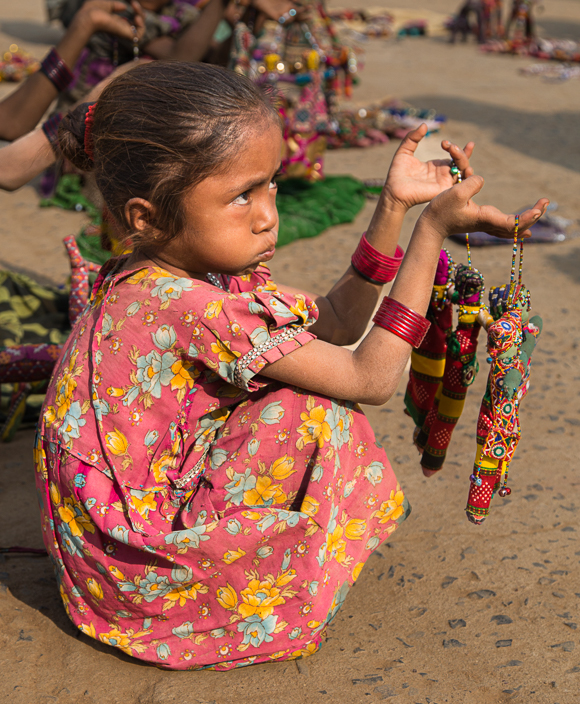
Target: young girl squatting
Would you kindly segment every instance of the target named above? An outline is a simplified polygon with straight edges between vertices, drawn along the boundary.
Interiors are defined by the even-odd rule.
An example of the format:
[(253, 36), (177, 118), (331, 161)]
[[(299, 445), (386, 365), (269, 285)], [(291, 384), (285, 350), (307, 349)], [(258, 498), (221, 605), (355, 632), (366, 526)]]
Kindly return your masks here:
[[(422, 164), (413, 153), (426, 128), (410, 133), (396, 153), (376, 211), (354, 261), (362, 276), (351, 266), (325, 298), (275, 286), (264, 263), (274, 256), (278, 228), (275, 175), (279, 171), (282, 137), (276, 110), (252, 82), (214, 66), (157, 62), (138, 67), (112, 81), (91, 110), (81, 106), (63, 120), (60, 130), (61, 149), (80, 169), (93, 170), (107, 207), (133, 248), (133, 254), (110, 261), (101, 271), (90, 303), (76, 323), (52, 378), (38, 432), (35, 456), (45, 544), (54, 561), (62, 598), (69, 617), (83, 633), (143, 660), (172, 669), (227, 668), (314, 654), (370, 554), (408, 516), (408, 502), (358, 403), (384, 404), (395, 391), (415, 341), (422, 331), (440, 250), (447, 235), (476, 229), (511, 238), (515, 218), (470, 200), (484, 185), (468, 166), (472, 143), (464, 151), (448, 143), (443, 145), (465, 176), (461, 185), (450, 172), (450, 159)], [(428, 201), (403, 259), (397, 244), (403, 217), (411, 206)], [(391, 278), (401, 268), (376, 324), (353, 353), (342, 346), (360, 339), (381, 296), (382, 282)], [(546, 200), (519, 216), (522, 233), (542, 214)]]

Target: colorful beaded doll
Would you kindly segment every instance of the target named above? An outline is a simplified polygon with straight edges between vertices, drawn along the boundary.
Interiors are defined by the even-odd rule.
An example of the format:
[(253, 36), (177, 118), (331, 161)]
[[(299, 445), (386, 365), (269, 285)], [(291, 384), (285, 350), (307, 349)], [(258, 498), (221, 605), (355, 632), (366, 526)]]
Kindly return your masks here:
[(406, 410), (416, 424), (416, 434), (419, 433), (433, 405), (437, 391), (442, 380), (445, 368), (445, 359), (447, 348), (447, 337), (452, 329), (452, 307), (450, 296), (455, 265), (448, 251), (444, 248), (440, 254), (430, 303), (426, 316), (431, 325), (421, 345), (411, 353), (411, 367), (405, 397)]
[(478, 316), (483, 306), (484, 282), (482, 274), (476, 269), (460, 264), (457, 268), (455, 279), (455, 290), (450, 300), (459, 305), (457, 328), (447, 337), (447, 345), (444, 376), (433, 405), (423, 425), (416, 438), (417, 447), (423, 451), (421, 462), (422, 469), (432, 472), (442, 468), (453, 431), (462, 413), (468, 388), (473, 382), (478, 370), (476, 355), (478, 339), (481, 326)]
[(491, 500), (497, 492), (501, 497), (510, 495), (511, 490), (507, 485), (509, 466), (520, 438), (519, 406), (529, 387), (531, 356), (542, 329), (542, 319), (537, 315), (529, 320), (530, 296), (525, 286), (519, 284), (514, 288), (510, 285), (491, 289), (490, 294), (490, 307), (492, 315), (488, 319), (488, 350), (491, 360), (491, 364), (486, 391), (481, 405), (477, 429), (477, 451), (466, 510), (468, 519), (475, 524), (481, 524), (488, 515)]

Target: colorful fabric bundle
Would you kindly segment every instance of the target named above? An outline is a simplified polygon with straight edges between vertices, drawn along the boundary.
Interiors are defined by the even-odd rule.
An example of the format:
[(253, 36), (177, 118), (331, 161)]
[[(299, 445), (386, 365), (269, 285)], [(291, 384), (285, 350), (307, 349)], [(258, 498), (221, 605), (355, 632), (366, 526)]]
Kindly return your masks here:
[(433, 405), (423, 425), (416, 438), (417, 447), (423, 451), (421, 465), (424, 470), (435, 471), (442, 469), (453, 431), (462, 413), (468, 388), (473, 382), (478, 370), (476, 355), (479, 332), (481, 327), (478, 316), (483, 305), (484, 279), (479, 271), (463, 265), (458, 265), (455, 277), (455, 290), (451, 300), (459, 305), (457, 328), (448, 336), (443, 380), (440, 385)]
[(407, 413), (411, 416), (416, 426), (416, 436), (420, 431), (434, 403), (436, 394), (444, 375), (447, 346), (447, 337), (452, 329), (452, 306), (450, 298), (450, 289), (453, 283), (454, 263), (449, 253), (444, 248), (440, 254), (430, 303), (426, 316), (431, 325), (421, 345), (411, 352), (411, 367), (404, 401)]
[(542, 319), (537, 315), (528, 321), (529, 294), (523, 285), (515, 293), (515, 303), (509, 304), (510, 286), (490, 290), (490, 306), (497, 319), (488, 326), (488, 350), (491, 362), (486, 391), (479, 414), (477, 430), (477, 449), (466, 510), (468, 519), (475, 524), (481, 524), (489, 513), (491, 500), (497, 492), (501, 496), (508, 496), (512, 491), (507, 485), (509, 467), (521, 435), (519, 420), (519, 405), (529, 388), (531, 357), (542, 328)]

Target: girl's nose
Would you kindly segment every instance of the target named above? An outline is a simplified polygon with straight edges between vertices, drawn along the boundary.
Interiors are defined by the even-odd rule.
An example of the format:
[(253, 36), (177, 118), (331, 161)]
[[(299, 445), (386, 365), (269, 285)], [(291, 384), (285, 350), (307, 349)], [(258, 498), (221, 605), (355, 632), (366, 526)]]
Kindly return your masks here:
[(260, 200), (259, 206), (255, 214), (253, 229), (254, 234), (259, 234), (265, 231), (269, 231), (277, 229), (278, 219), (278, 214), (275, 202), (275, 198), (268, 192), (267, 196)]

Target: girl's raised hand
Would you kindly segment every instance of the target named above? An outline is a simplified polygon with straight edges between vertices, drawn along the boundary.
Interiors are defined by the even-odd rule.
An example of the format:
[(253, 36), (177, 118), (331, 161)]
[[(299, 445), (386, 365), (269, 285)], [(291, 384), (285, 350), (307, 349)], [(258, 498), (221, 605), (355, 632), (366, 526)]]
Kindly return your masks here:
[(473, 174), (473, 170), (468, 163), (473, 151), (474, 143), (470, 141), (463, 150), (457, 146), (447, 141), (442, 142), (442, 148), (449, 153), (451, 159), (442, 159), (425, 162), (420, 161), (415, 155), (416, 148), (427, 133), (427, 126), (423, 123), (420, 127), (408, 134), (402, 142), (393, 159), (383, 192), (393, 202), (407, 209), (419, 204), (430, 201), (440, 193), (457, 183), (457, 176), (452, 175), (450, 169), (453, 160), (462, 173), (462, 177), (466, 178)]
[[(483, 187), (484, 181), (481, 176), (471, 175), (461, 183), (446, 190), (435, 197), (423, 212), (421, 218), (428, 227), (436, 232), (443, 238), (453, 234), (468, 232), (483, 231), (500, 238), (514, 238), (515, 215), (505, 214), (496, 208), (488, 205), (479, 206), (472, 199)], [(531, 234), (529, 229), (545, 212), (550, 200), (542, 198), (532, 207), (519, 215), (519, 238), (528, 238)]]

